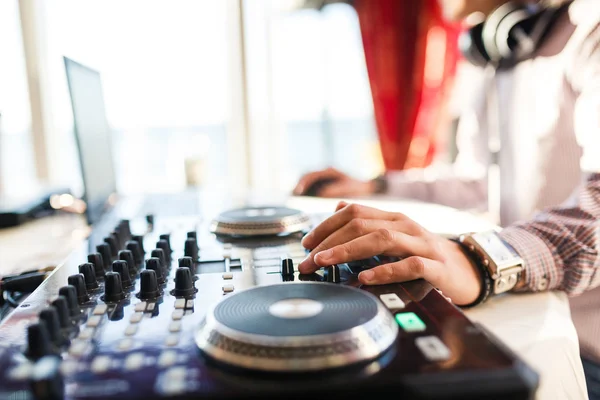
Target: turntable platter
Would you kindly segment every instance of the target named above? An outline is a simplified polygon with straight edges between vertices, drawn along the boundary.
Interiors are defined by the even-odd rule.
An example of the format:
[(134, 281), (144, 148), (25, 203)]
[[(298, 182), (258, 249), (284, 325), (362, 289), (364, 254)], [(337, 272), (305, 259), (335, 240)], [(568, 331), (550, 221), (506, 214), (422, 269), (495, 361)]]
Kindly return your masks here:
[(306, 230), (310, 228), (310, 219), (308, 215), (298, 210), (284, 207), (247, 207), (232, 210), (221, 213), (218, 217), (213, 220), (210, 227), (211, 232), (218, 235), (247, 237), (248, 236), (266, 236), (290, 234)]
[(388, 310), (370, 293), (350, 287), (324, 283), (290, 283), (257, 287), (240, 292), (225, 299), (208, 312), (196, 335), (196, 343), (201, 350), (214, 359), (234, 366), (264, 371), (295, 372), (341, 367), (376, 359), (395, 342), (398, 331), (397, 325)]

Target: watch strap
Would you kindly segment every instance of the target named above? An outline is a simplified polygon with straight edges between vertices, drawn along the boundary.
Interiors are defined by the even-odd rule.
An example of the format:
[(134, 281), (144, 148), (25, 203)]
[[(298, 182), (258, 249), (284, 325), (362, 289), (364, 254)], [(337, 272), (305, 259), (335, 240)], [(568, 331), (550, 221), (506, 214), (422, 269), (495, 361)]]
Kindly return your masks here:
[(465, 305), (459, 306), (462, 308), (470, 308), (485, 302), (489, 298), (492, 293), (492, 280), (488, 270), (476, 256), (473, 252), (470, 251), (468, 247), (457, 238), (450, 238), (451, 241), (458, 244), (463, 252), (471, 262), (478, 269), (481, 281), (481, 288), (480, 292), (478, 296), (472, 303)]

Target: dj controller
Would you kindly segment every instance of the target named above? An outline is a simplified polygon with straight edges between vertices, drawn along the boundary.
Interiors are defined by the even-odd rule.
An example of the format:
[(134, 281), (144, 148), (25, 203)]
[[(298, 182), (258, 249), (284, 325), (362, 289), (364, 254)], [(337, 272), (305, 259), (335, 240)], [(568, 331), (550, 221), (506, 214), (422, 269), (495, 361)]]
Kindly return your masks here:
[(88, 399), (279, 398), (392, 396), (404, 399), (495, 398), (532, 399), (539, 379), (531, 369), (483, 328), (473, 323), (437, 290), (423, 280), (379, 286), (362, 286), (357, 279), (358, 272), (391, 260), (384, 256), (326, 267), (310, 275), (299, 274), (296, 267), (309, 253), (300, 244), (301, 237), (319, 221), (318, 217), (285, 207), (254, 207), (231, 210), (209, 218), (149, 216), (145, 219), (114, 221), (110, 228), (95, 229), (84, 246), (51, 274), (0, 326), (0, 399)]

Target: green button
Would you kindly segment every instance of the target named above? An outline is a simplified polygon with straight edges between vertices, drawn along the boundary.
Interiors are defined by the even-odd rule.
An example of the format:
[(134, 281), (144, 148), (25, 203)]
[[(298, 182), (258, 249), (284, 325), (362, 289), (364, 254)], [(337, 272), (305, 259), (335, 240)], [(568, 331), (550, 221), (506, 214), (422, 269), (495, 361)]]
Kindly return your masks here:
[(400, 313), (395, 315), (396, 320), (399, 325), (407, 332), (417, 332), (423, 331), (427, 328), (425, 324), (414, 312), (409, 312), (407, 313)]

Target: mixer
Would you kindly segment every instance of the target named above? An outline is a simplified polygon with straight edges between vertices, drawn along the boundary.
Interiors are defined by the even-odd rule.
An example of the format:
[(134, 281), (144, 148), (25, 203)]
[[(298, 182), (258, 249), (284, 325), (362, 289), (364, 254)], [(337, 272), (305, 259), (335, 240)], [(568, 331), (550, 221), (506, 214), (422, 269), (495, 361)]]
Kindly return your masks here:
[(468, 320), (462, 312), (433, 287), (423, 280), (380, 286), (361, 286), (356, 277), (361, 270), (395, 260), (382, 256), (328, 267), (309, 275), (299, 274), (296, 267), (309, 252), (300, 245), (300, 239), (320, 218), (286, 207), (252, 207), (227, 211), (206, 221), (198, 217), (148, 217), (144, 219), (113, 221), (95, 229), (90, 238), (0, 325), (0, 398), (22, 399), (203, 398), (295, 398), (339, 396), (358, 397), (395, 394), (398, 398), (532, 398), (539, 378), (531, 369), (482, 328)]

